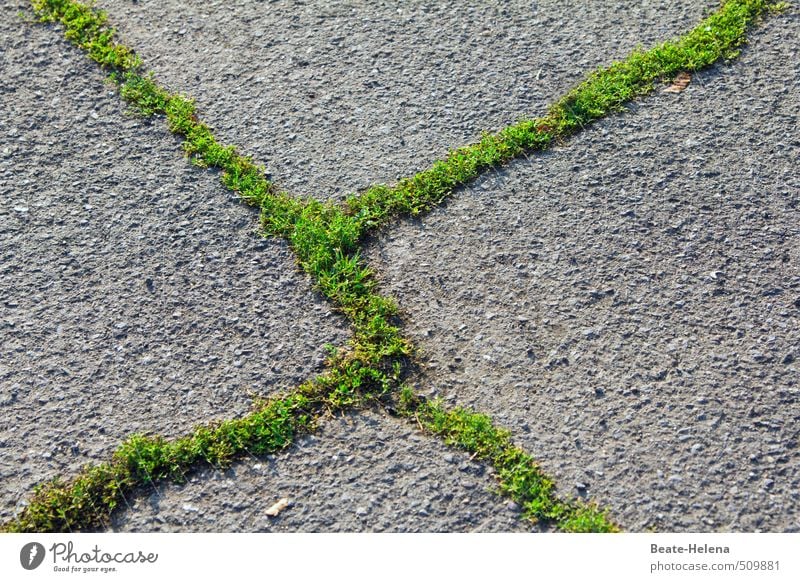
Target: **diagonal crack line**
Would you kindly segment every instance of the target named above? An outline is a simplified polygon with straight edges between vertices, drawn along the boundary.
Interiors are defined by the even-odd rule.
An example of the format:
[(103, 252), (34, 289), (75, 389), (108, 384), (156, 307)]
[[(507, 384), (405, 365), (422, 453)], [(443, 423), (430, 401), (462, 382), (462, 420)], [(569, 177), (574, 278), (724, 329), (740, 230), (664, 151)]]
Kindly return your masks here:
[(669, 82), (681, 73), (695, 71), (738, 56), (738, 50), (746, 41), (747, 30), (758, 18), (770, 12), (785, 9), (786, 3), (772, 3), (765, 0), (727, 0), (714, 12), (688, 33), (644, 51), (635, 51), (624, 60), (590, 73), (585, 80), (549, 107), (544, 118), (524, 119), (494, 134), (486, 133), (480, 142), (452, 150), (443, 160), (436, 161), (430, 168), (410, 177), (402, 179), (395, 185), (376, 184), (361, 193), (350, 196), (345, 203), (347, 212), (357, 217), (361, 228), (366, 231), (387, 225), (401, 216), (417, 216), (434, 208), (454, 193), (456, 189), (467, 184), (486, 171), (531, 153), (543, 151), (579, 132), (592, 123), (615, 112), (623, 111), (625, 104), (654, 91), (658, 81)]
[(344, 205), (291, 197), (268, 180), (263, 169), (232, 146), (221, 145), (198, 116), (193, 100), (160, 87), (132, 49), (116, 42), (105, 13), (73, 0), (31, 0), (39, 20), (64, 25), (66, 38), (109, 72), (122, 97), (145, 116), (164, 115), (171, 131), (184, 138), (183, 148), (195, 165), (221, 170), (221, 182), (245, 202), (260, 209), (264, 235), (288, 239), (301, 267), (314, 279), (317, 288), (350, 320), (354, 332), (350, 346), (330, 358), (328, 371), (286, 395), (261, 402), (248, 416), (196, 428), (189, 436), (170, 441), (157, 437), (134, 435), (122, 443), (109, 462), (87, 467), (70, 481), (56, 479), (37, 488), (30, 502), (15, 519), (0, 528), (7, 531), (55, 531), (97, 529), (105, 525), (111, 512), (137, 490), (163, 480), (180, 481), (200, 465), (222, 466), (248, 455), (275, 452), (288, 446), (300, 434), (312, 431), (317, 420), (327, 412), (380, 402), (451, 445), (466, 450), (496, 468), (501, 492), (521, 504), (530, 520), (550, 522), (562, 531), (615, 531), (619, 528), (597, 504), (557, 498), (553, 481), (542, 472), (532, 457), (511, 443), (509, 432), (494, 426), (489, 417), (463, 409), (446, 410), (439, 402), (427, 402), (402, 383), (414, 354), (413, 346), (400, 334), (397, 306), (392, 299), (380, 295), (372, 273), (359, 257), (364, 235), (404, 215), (418, 215), (435, 207), (453, 192), (486, 171), (528, 153), (544, 150), (594, 121), (622, 109), (624, 104), (653, 90), (656, 80), (673, 78), (679, 72), (696, 70), (735, 56), (754, 20), (778, 7), (764, 0), (729, 0), (687, 34), (595, 72), (555, 104), (543, 118), (522, 121), (467, 147), (458, 148), (428, 169), (393, 186), (377, 185), (346, 200)]

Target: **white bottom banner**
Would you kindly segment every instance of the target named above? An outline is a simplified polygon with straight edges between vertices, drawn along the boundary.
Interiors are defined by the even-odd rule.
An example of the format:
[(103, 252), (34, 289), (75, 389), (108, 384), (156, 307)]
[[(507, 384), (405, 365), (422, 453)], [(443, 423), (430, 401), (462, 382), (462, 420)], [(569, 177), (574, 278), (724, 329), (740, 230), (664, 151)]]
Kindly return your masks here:
[(118, 581), (151, 579), (160, 580), (183, 580), (192, 575), (202, 580), (221, 578), (324, 580), (337, 573), (349, 580), (506, 580), (550, 578), (554, 580), (591, 579), (631, 581), (701, 580), (800, 581), (800, 534), (362, 534), (0, 534), (0, 580), (91, 580)]

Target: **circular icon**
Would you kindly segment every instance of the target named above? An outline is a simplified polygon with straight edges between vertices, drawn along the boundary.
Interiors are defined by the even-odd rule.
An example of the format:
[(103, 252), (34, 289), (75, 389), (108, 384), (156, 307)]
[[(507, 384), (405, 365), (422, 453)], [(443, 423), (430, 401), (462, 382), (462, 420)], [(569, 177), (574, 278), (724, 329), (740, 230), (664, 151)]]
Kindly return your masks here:
[(24, 545), (20, 553), (20, 562), (23, 568), (27, 570), (33, 570), (40, 566), (45, 557), (45, 549), (43, 545), (37, 542), (31, 542)]

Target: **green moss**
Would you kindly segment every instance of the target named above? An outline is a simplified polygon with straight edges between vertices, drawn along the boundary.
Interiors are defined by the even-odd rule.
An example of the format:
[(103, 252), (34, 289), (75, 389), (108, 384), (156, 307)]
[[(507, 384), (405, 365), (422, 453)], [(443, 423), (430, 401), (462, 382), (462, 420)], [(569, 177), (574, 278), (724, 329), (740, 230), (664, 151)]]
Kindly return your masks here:
[(141, 63), (137, 55), (127, 47), (114, 42), (113, 38), (115, 31), (106, 25), (107, 17), (105, 12), (94, 9), (92, 5), (66, 0), (32, 0), (33, 8), (42, 22), (57, 22), (65, 26), (65, 37), (77, 46), (85, 50), (91, 58), (104, 67), (121, 72), (134, 70), (140, 67)]
[[(331, 356), (327, 373), (284, 397), (264, 401), (249, 416), (199, 427), (189, 436), (170, 441), (157, 436), (135, 435), (125, 440), (108, 463), (87, 467), (71, 481), (55, 480), (37, 488), (30, 502), (17, 518), (2, 527), (6, 531), (76, 531), (103, 527), (112, 511), (139, 487), (166, 480), (180, 482), (200, 465), (224, 466), (245, 455), (273, 453), (287, 447), (299, 434), (313, 430), (317, 418), (326, 411), (358, 406), (393, 393), (402, 382), (405, 365), (414, 348), (401, 336), (394, 300), (381, 296), (372, 273), (359, 256), (364, 234), (402, 215), (417, 215), (439, 204), (457, 188), (492, 167), (537, 150), (543, 150), (602, 117), (619, 110), (632, 99), (652, 91), (656, 83), (735, 55), (752, 20), (774, 6), (762, 0), (729, 0), (688, 34), (595, 72), (553, 106), (543, 118), (521, 121), (494, 134), (484, 134), (479, 143), (456, 149), (430, 168), (393, 186), (377, 185), (347, 200), (344, 206), (293, 197), (279, 191), (255, 162), (216, 140), (211, 129), (198, 118), (196, 104), (190, 99), (160, 87), (132, 49), (116, 42), (104, 12), (72, 0), (31, 0), (40, 21), (62, 24), (67, 38), (109, 73), (124, 99), (142, 116), (164, 115), (170, 131), (184, 138), (183, 150), (195, 165), (219, 170), (223, 185), (260, 210), (264, 235), (285, 238), (295, 251), (300, 267), (313, 278), (316, 286), (351, 322), (354, 336), (348, 349), (336, 350)], [(494, 426), (488, 417), (461, 409), (446, 411), (440, 404), (424, 401), (407, 390), (400, 393), (401, 410), (428, 431), (490, 463), (497, 469), (501, 492), (519, 502), (530, 519), (550, 522), (563, 531), (617, 531), (617, 526), (594, 505), (556, 497), (554, 484), (529, 455), (512, 444), (508, 432)]]
[[(263, 401), (250, 415), (197, 427), (191, 435), (173, 440), (138, 434), (127, 438), (114, 453), (110, 462), (85, 468), (79, 475), (68, 481), (56, 479), (36, 489), (32, 498), (17, 518), (3, 525), (2, 532), (64, 532), (94, 530), (106, 526), (112, 512), (139, 488), (164, 481), (183, 483), (188, 475), (202, 466), (225, 467), (238, 459), (278, 452), (291, 444), (299, 434), (313, 432), (317, 417), (330, 411), (361, 404), (363, 399), (359, 392), (370, 380), (347, 369), (353, 363), (342, 360), (331, 372), (303, 385), (288, 395)], [(354, 377), (361, 378), (358, 386), (352, 386)]]
[(541, 469), (531, 456), (513, 444), (508, 431), (495, 426), (488, 416), (459, 408), (447, 411), (440, 402), (433, 402), (417, 396), (407, 386), (400, 392), (398, 409), (401, 415), (411, 418), (426, 431), (441, 437), (447, 444), (472, 453), (473, 457), (489, 463), (494, 467), (499, 483), (500, 492), (520, 504), (526, 517), (533, 522), (552, 523), (558, 530), (568, 532), (619, 532), (619, 527), (609, 519), (607, 511), (599, 509), (596, 505), (572, 499), (568, 500), (561, 499), (557, 496), (554, 483)]
[(348, 213), (355, 217), (364, 231), (382, 226), (402, 215), (416, 216), (438, 205), (456, 189), (474, 179), (489, 168), (506, 163), (524, 154), (547, 149), (555, 142), (566, 138), (596, 120), (618, 111), (629, 101), (652, 92), (659, 81), (669, 81), (682, 71), (695, 71), (736, 55), (736, 51), (746, 40), (747, 27), (758, 17), (776, 6), (764, 0), (729, 0), (691, 31), (677, 39), (657, 46), (648, 51), (636, 51), (625, 60), (593, 72), (586, 80), (549, 108), (546, 116), (536, 119), (525, 119), (494, 134), (485, 134), (479, 143), (452, 150), (445, 159), (435, 162), (432, 167), (412, 177), (401, 180), (394, 186), (374, 185), (361, 194), (349, 197), (346, 202)]

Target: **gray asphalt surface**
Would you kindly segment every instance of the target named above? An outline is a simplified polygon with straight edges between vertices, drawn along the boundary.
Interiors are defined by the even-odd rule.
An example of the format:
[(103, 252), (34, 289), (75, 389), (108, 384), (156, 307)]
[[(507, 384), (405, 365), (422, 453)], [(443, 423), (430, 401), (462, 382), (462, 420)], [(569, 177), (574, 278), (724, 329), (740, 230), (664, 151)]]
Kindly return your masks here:
[[(683, 95), (652, 98), (626, 116), (604, 122), (558, 151), (488, 176), (421, 221), (404, 223), (379, 238), (370, 252), (386, 288), (400, 298), (409, 332), (428, 354), (419, 389), (494, 415), (554, 475), (565, 494), (586, 494), (609, 506), (625, 528), (782, 530), (798, 528), (796, 334), (798, 317), (797, 192), (797, 20), (783, 16), (770, 25), (739, 63), (701, 75)], [(1, 517), (9, 517), (36, 482), (106, 455), (133, 430), (179, 435), (198, 422), (245, 413), (251, 394), (290, 387), (320, 369), (324, 343), (343, 343), (348, 331), (296, 271), (286, 246), (254, 238), (255, 216), (220, 187), (214, 175), (189, 167), (163, 126), (129, 117), (96, 68), (54, 30), (23, 25), (13, 16), (22, 1), (4, 5), (0, 137), (0, 186), (12, 192), (0, 208), (1, 263), (0, 464), (4, 486)], [(124, 42), (134, 47), (165, 85), (193, 96), (220, 138), (251, 154), (291, 192), (326, 198), (416, 172), (450, 149), (526, 115), (535, 115), (593, 68), (689, 28), (717, 2), (504, 3), (499, 7), (373, 3), (344, 6), (211, 2), (137, 2), (103, 1)], [(140, 531), (526, 531), (503, 500), (490, 495), (491, 472), (394, 420), (363, 414), (323, 423), (320, 433), (283, 455), (205, 473), (184, 487), (164, 486), (115, 518), (114, 529)], [(265, 518), (263, 511), (282, 496), (295, 502), (278, 519)]]
[(626, 0), (619, 2), (587, 2), (583, 0), (417, 2), (257, 2), (244, 1), (102, 0), (124, 40), (136, 49), (163, 84), (197, 98), (202, 116), (223, 141), (235, 143), (265, 165), (279, 184), (291, 192), (322, 198), (341, 196), (378, 182), (387, 182), (418, 172), (456, 146), (474, 142), (481, 134), (543, 111), (547, 104), (594, 68), (625, 57), (634, 47), (665, 40), (691, 27), (718, 3), (713, 0)]
[(623, 115), (600, 122), (559, 149), (487, 175), (432, 214), (386, 231), (368, 254), (405, 311), (409, 334), (427, 352), (427, 366), (418, 383), (421, 391), (487, 412), (513, 431), (518, 441), (541, 462), (565, 494), (589, 496), (608, 506), (626, 529), (672, 531), (800, 531), (800, 363), (800, 190), (798, 116), (800, 109), (800, 62), (797, 58), (800, 24), (797, 15), (783, 15), (753, 33), (753, 42), (735, 63), (698, 74), (684, 93), (653, 96)]

